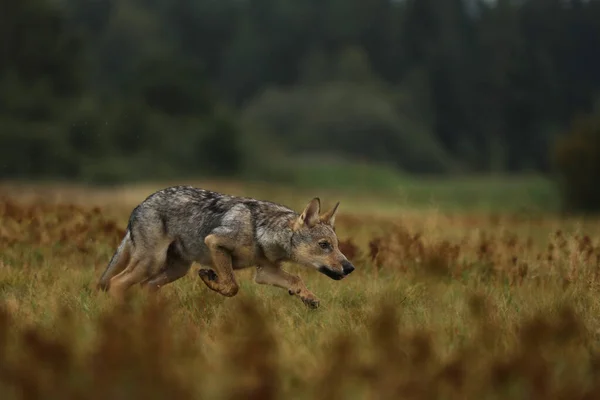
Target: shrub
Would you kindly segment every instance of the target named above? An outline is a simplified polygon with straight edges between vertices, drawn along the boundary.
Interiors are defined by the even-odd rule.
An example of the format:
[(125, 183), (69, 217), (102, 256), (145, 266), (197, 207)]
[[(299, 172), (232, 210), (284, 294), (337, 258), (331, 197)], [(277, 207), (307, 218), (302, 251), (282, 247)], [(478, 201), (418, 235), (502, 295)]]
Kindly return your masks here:
[(329, 153), (352, 157), (365, 157), (368, 161), (382, 163), (391, 163), (400, 168), (412, 172), (435, 173), (445, 172), (450, 168), (451, 160), (430, 132), (417, 124), (413, 123), (409, 117), (399, 114), (392, 98), (387, 93), (371, 86), (347, 82), (329, 82), (316, 86), (301, 86), (291, 89), (271, 89), (254, 99), (245, 109), (243, 115), (246, 130), (253, 133), (258, 132), (285, 145), (285, 150), (290, 153), (299, 154)]
[(559, 186), (565, 211), (596, 212), (600, 210), (600, 187), (597, 183), (600, 179), (600, 113), (595, 113), (576, 118), (573, 122), (568, 132), (557, 140), (554, 150), (554, 159), (558, 172)]

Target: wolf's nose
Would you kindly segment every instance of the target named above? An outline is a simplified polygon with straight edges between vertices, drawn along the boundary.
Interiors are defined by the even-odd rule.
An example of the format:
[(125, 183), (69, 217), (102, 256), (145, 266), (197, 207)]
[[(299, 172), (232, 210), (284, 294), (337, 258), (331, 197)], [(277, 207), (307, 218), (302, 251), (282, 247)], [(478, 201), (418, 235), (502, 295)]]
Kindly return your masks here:
[(353, 272), (355, 268), (350, 262), (346, 261), (342, 263), (343, 268), (343, 272), (346, 276), (347, 275)]

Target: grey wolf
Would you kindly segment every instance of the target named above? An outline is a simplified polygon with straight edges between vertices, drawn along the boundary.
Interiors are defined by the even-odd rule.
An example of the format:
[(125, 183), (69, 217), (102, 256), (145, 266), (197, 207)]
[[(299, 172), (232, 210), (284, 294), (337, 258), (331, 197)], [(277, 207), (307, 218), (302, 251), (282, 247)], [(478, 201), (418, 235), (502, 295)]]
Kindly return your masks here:
[(318, 308), (320, 300), (308, 289), (300, 278), (283, 270), (282, 263), (291, 262), (314, 269), (334, 280), (341, 280), (350, 274), (355, 268), (338, 247), (335, 223), (339, 202), (331, 209), (320, 216), (320, 198), (314, 197), (300, 214), (280, 204), (251, 198), (228, 195), (190, 186), (173, 186), (153, 193), (138, 205), (131, 213), (125, 235), (97, 284), (97, 289), (106, 291), (117, 298), (122, 298), (126, 290), (138, 283), (152, 292), (186, 275), (194, 262), (201, 264), (198, 274), (207, 287), (223, 296), (232, 297), (238, 293), (239, 287), (234, 271), (255, 266), (254, 282), (287, 289), (290, 295), (298, 296), (309, 308)]

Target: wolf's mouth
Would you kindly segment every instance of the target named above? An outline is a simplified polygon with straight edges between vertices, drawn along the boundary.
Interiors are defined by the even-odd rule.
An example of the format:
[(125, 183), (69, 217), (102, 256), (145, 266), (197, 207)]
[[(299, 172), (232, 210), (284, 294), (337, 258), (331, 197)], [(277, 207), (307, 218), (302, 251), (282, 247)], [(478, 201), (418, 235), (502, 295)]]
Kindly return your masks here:
[(343, 273), (335, 271), (326, 266), (322, 266), (318, 268), (318, 271), (322, 273), (330, 278), (334, 280), (340, 280), (344, 278), (345, 276)]

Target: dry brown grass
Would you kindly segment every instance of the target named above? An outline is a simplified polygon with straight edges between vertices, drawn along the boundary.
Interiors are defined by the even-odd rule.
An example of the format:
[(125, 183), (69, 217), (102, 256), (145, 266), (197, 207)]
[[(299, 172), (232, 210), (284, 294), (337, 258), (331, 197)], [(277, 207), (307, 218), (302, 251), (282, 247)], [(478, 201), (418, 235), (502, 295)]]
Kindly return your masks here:
[[(251, 283), (251, 271), (240, 272), (241, 292), (231, 300), (208, 290), (194, 273), (162, 289), (156, 299), (138, 291), (130, 303), (120, 307), (92, 289), (122, 236), (130, 209), (150, 191), (132, 192), (116, 200), (72, 188), (68, 196), (54, 196), (66, 191), (49, 188), (43, 192), (4, 190), (0, 202), (0, 394), (2, 399), (31, 398), (192, 398), (411, 399), (600, 399), (600, 304), (597, 293), (600, 282), (600, 226), (596, 220), (561, 220), (555, 217), (529, 218), (507, 215), (461, 215), (432, 211), (373, 216), (346, 208), (337, 220), (342, 249), (358, 268), (350, 278), (338, 283), (312, 271), (290, 266), (322, 300), (322, 308), (311, 312), (283, 290)], [(291, 196), (287, 204), (300, 207), (306, 199)], [(239, 187), (236, 193), (257, 194)]]

